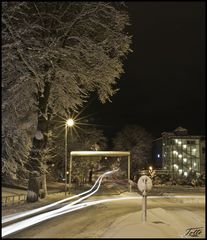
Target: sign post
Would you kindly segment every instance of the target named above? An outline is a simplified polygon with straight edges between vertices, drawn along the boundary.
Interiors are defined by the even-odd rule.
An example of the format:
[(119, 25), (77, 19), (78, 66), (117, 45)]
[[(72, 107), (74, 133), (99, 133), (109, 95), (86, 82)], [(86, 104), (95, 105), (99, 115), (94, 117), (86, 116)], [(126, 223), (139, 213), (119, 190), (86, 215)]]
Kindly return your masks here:
[(147, 192), (149, 192), (151, 190), (152, 186), (152, 180), (147, 176), (145, 175), (140, 177), (137, 184), (138, 188), (142, 193), (142, 214), (141, 218), (142, 222), (146, 222), (147, 220)]

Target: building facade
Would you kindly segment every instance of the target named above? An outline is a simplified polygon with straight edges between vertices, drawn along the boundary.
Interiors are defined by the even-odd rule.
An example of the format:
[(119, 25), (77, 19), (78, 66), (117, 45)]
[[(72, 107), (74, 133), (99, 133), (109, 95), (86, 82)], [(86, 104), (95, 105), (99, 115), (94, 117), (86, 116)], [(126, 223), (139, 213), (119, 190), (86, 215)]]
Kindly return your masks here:
[(195, 136), (189, 135), (187, 129), (181, 128), (183, 127), (179, 127), (173, 131), (175, 132), (163, 132), (162, 137), (155, 140), (154, 152), (154, 156), (156, 167), (161, 169), (166, 170), (174, 177), (181, 175), (188, 177), (189, 172), (195, 171), (197, 175), (202, 174), (205, 170), (205, 136)]

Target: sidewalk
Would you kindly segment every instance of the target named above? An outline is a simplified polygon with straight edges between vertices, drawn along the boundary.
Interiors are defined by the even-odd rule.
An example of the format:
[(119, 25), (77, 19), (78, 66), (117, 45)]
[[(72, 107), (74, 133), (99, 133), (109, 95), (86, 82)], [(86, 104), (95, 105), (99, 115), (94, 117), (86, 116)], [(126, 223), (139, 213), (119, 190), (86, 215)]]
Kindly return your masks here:
[(191, 236), (185, 236), (188, 232), (190, 228), (198, 228), (199, 230), (197, 231), (198, 235), (196, 238), (205, 238), (205, 218), (204, 213), (202, 214), (195, 213), (187, 210), (165, 210), (161, 208), (155, 208), (153, 209), (149, 209), (147, 213), (147, 222), (143, 223), (141, 221), (141, 211), (126, 215), (113, 223), (109, 229), (100, 237), (103, 238), (188, 238)]

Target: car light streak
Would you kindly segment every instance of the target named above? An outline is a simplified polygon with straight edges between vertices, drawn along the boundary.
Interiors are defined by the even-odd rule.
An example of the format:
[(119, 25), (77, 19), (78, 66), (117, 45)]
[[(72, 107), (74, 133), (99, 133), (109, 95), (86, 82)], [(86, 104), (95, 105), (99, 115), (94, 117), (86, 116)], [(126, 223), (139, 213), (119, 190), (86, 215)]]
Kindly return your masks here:
[(68, 206), (68, 205), (64, 207), (64, 211), (62, 208), (54, 211), (38, 215), (30, 218), (10, 225), (2, 228), (2, 237), (4, 237), (8, 235), (24, 229), (36, 224), (50, 219), (67, 213), (71, 212), (94, 205), (99, 204), (105, 202), (121, 200), (125, 200), (141, 198), (142, 197), (124, 197), (126, 198), (106, 199), (89, 202), (83, 203), (73, 206)]
[[(17, 219), (31, 215), (45, 210), (55, 206), (61, 203), (77, 198), (92, 191), (96, 186), (99, 182), (99, 180), (103, 180), (101, 179), (106, 175), (113, 173), (119, 170), (120, 169), (116, 169), (116, 170), (109, 171), (99, 176), (94, 185), (90, 189), (86, 191), (71, 197), (61, 200), (43, 207), (42, 207), (32, 210), (27, 211), (22, 213), (9, 215), (2, 218), (2, 223), (7, 223), (11, 221), (17, 220)], [(76, 203), (72, 203), (71, 205), (75, 204)], [(80, 202), (79, 200), (78, 202)], [(99, 186), (100, 188), (100, 185)]]
[(61, 210), (63, 210), (68, 207), (72, 205), (76, 204), (81, 201), (82, 201), (87, 198), (96, 193), (100, 187), (102, 180), (105, 176), (106, 175), (113, 173), (117, 171), (118, 171), (118, 169), (116, 170), (110, 171), (103, 174), (98, 184), (98, 187), (95, 189), (97, 190), (95, 190), (89, 194), (73, 202), (69, 204), (64, 207), (61, 208)]
[(93, 189), (96, 185), (100, 179), (102, 175), (100, 176), (99, 177), (95, 183), (92, 188), (84, 192), (68, 198), (55, 202), (46, 206), (42, 207), (32, 210), (31, 210), (18, 214), (9, 215), (2, 218), (2, 223), (6, 223), (17, 219), (20, 218), (28, 216), (35, 213), (43, 211), (47, 209), (55, 206), (61, 203), (71, 200), (88, 193), (89, 192), (93, 190)]
[[(17, 231), (21, 230), (30, 226), (46, 220), (59, 215), (64, 214), (65, 210), (70, 211), (74, 211), (80, 208), (85, 207), (80, 205), (75, 207), (71, 206), (81, 201), (90, 196), (96, 192), (97, 192), (100, 187), (101, 182), (104, 176), (115, 172), (119, 170), (117, 169), (118, 170), (109, 171), (101, 175), (100, 180), (98, 183), (98, 185), (97, 189), (88, 195), (82, 198), (63, 207), (59, 209), (51, 211), (51, 212), (44, 213), (19, 222), (5, 227), (2, 230), (2, 236), (5, 236)], [(73, 207), (72, 209), (70, 208)]]
[[(47, 220), (64, 214), (68, 213), (85, 208), (91, 206), (96, 205), (102, 203), (115, 201), (126, 200), (132, 200), (136, 199), (137, 200), (141, 200), (143, 196), (138, 196), (134, 197), (129, 197), (115, 198), (105, 199), (87, 202), (83, 203), (73, 206), (65, 206), (65, 210), (59, 209), (58, 208), (58, 212), (53, 211), (48, 213), (47, 216), (43, 216), (44, 214), (39, 215), (10, 225), (3, 228), (2, 229), (2, 237), (3, 237), (21, 230), (36, 224)], [(150, 196), (148, 197), (149, 199), (164, 198), (168, 199), (171, 198), (192, 198), (192, 196)], [(194, 200), (196, 198), (201, 198), (205, 199), (205, 197), (203, 196), (193, 196)]]

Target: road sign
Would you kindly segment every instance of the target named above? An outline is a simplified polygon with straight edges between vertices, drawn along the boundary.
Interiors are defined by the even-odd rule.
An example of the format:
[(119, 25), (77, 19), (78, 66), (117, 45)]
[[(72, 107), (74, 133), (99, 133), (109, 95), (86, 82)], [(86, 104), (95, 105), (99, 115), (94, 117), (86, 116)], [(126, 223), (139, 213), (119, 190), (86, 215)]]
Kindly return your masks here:
[(152, 180), (147, 176), (145, 175), (140, 177), (137, 184), (138, 188), (142, 193), (143, 198), (142, 199), (142, 213), (141, 218), (143, 223), (146, 222), (147, 218), (147, 192), (149, 192), (151, 190), (152, 186)]
[(147, 191), (145, 192), (149, 192), (151, 190), (152, 186), (152, 181), (148, 176), (144, 175), (145, 176), (141, 176), (138, 181), (137, 185), (139, 190), (142, 192)]

